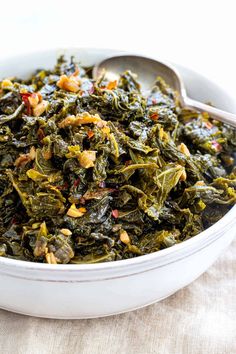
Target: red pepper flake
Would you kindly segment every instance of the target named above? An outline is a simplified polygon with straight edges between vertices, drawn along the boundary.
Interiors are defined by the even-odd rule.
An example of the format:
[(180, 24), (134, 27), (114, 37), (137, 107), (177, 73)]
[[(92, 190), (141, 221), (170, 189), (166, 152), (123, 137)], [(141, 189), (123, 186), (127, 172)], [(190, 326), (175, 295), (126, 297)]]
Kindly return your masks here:
[(212, 145), (214, 148), (216, 152), (220, 152), (222, 149), (222, 145), (217, 142), (217, 141), (214, 140), (210, 143), (212, 143)]
[(17, 224), (17, 219), (14, 215), (11, 220), (11, 224), (14, 224), (12, 225)]
[(118, 218), (119, 216), (119, 211), (117, 209), (113, 209), (115, 210), (112, 210), (112, 215), (114, 218)]
[(77, 187), (80, 183), (80, 178), (79, 178), (75, 180), (73, 184), (74, 187)]
[(22, 100), (24, 103), (26, 107), (26, 111), (27, 115), (31, 115), (32, 113), (32, 112), (29, 100), (28, 99), (31, 95), (31, 93), (21, 93)]
[(150, 114), (150, 118), (154, 121), (157, 121), (159, 117), (157, 112), (154, 112)]
[(90, 139), (94, 136), (94, 132), (90, 130), (87, 132), (87, 134), (89, 139)]

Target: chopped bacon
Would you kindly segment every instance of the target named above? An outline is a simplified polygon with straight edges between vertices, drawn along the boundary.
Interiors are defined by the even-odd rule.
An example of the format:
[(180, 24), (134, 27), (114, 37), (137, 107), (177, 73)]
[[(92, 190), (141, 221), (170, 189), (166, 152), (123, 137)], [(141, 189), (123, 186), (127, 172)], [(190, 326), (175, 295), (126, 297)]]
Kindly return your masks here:
[(87, 210), (85, 209), (87, 208), (82, 207), (78, 209), (76, 207), (74, 203), (73, 203), (69, 209), (68, 208), (67, 215), (74, 218), (82, 217)]
[(80, 79), (76, 78), (75, 73), (74, 74), (68, 77), (67, 75), (63, 75), (59, 77), (61, 78), (57, 81), (57, 85), (58, 87), (67, 91), (73, 92), (75, 93), (79, 91), (80, 85)]
[(29, 162), (34, 160), (36, 155), (35, 148), (33, 145), (30, 149), (29, 153), (24, 154), (20, 154), (20, 155), (16, 160), (14, 164), (17, 167), (23, 167)]

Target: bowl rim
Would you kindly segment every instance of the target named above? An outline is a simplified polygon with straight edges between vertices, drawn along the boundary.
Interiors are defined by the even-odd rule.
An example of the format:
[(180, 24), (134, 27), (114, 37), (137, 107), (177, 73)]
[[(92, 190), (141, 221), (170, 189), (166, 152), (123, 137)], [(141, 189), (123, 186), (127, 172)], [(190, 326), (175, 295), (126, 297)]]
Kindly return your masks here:
[[(56, 264), (58, 265), (13, 259), (0, 256), (0, 265), (4, 268), (10, 268), (19, 270), (35, 270), (44, 272), (48, 271), (57, 272), (67, 271), (72, 272), (85, 271), (90, 273), (95, 271), (99, 272), (104, 270), (124, 269), (130, 266), (131, 268), (144, 265), (152, 265), (157, 262), (161, 266), (171, 263), (188, 256), (199, 251), (218, 239), (226, 232), (236, 224), (236, 204), (218, 221), (207, 229), (189, 239), (165, 249), (148, 254), (128, 259), (98, 263), (74, 264)], [(51, 49), (28, 51), (22, 53), (5, 56), (1, 56), (0, 61), (7, 60), (7, 59), (14, 60), (20, 57), (29, 56), (38, 54), (57, 53), (63, 52), (63, 53), (75, 51), (96, 51), (104, 54), (104, 58), (108, 56), (109, 53), (124, 54), (142, 55), (144, 54), (137, 51), (127, 51), (115, 49), (90, 47), (75, 47), (51, 48)], [(193, 70), (187, 66), (171, 62), (171, 64), (187, 70), (194, 75), (197, 75), (208, 81), (217, 88), (221, 89), (225, 95), (232, 98), (230, 94), (226, 89), (219, 86), (211, 79), (195, 70)], [(149, 58), (158, 59), (158, 56), (152, 55)]]

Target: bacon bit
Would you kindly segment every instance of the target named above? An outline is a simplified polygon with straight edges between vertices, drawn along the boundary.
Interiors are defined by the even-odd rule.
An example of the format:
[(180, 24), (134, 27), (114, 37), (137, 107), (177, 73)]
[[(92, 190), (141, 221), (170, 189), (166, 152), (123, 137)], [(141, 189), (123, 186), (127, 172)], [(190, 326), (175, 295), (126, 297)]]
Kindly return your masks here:
[(72, 75), (68, 77), (67, 75), (62, 75), (57, 83), (57, 85), (58, 87), (67, 91), (73, 92), (76, 93), (79, 91), (80, 85), (80, 80), (72, 74)]
[[(108, 137), (109, 137), (110, 132), (110, 128), (107, 126), (105, 126), (101, 129), (104, 134)], [(100, 125), (100, 122), (99, 123)]]
[(106, 89), (111, 90), (115, 89), (117, 86), (117, 80), (113, 81), (111, 81), (107, 84)]
[(42, 102), (43, 98), (41, 93), (39, 92), (35, 93), (37, 94), (39, 101), (39, 103)]
[(81, 166), (87, 169), (94, 166), (94, 163), (96, 159), (96, 151), (88, 150), (84, 150), (83, 153), (82, 151), (78, 157), (78, 161), (79, 160)]
[(29, 156), (31, 159), (32, 160), (34, 160), (36, 156), (36, 151), (34, 146), (33, 145), (30, 149)]
[(75, 116), (73, 115), (67, 117), (58, 124), (59, 128), (64, 128), (68, 126), (78, 126), (80, 125), (93, 123), (96, 124), (101, 121), (102, 121), (98, 114), (92, 115), (91, 116), (88, 112), (84, 112)]
[(67, 212), (67, 215), (74, 218), (82, 217), (86, 211), (86, 208), (82, 207), (82, 208), (77, 209), (74, 203), (73, 203)]
[(73, 184), (74, 187), (77, 187), (80, 183), (80, 178), (79, 178), (75, 180)]
[(87, 211), (85, 207), (80, 207), (78, 210), (83, 213), (85, 213)]
[[(98, 127), (99, 128), (106, 128), (107, 126), (107, 122), (103, 120), (101, 120), (96, 123), (96, 124)], [(110, 132), (110, 129), (109, 130)]]
[(211, 130), (213, 126), (209, 121), (204, 123), (206, 128), (210, 130), (210, 128)]
[(220, 145), (217, 141), (214, 140), (210, 143), (212, 143), (212, 148), (213, 146), (216, 152), (220, 152), (222, 149), (221, 143)]
[(121, 242), (122, 242), (127, 245), (130, 244), (130, 238), (128, 234), (125, 230), (121, 229), (123, 230), (120, 230), (120, 238)]
[(162, 141), (164, 138), (165, 140), (169, 140), (169, 136), (168, 135), (161, 126), (159, 133), (159, 137)]
[(29, 162), (34, 160), (36, 155), (35, 147), (33, 145), (30, 149), (30, 152), (25, 154), (21, 154), (16, 160), (14, 164), (17, 167), (23, 167)]
[(184, 169), (179, 179), (181, 181), (186, 181), (187, 177), (186, 170)]
[(96, 199), (101, 199), (105, 194), (115, 192), (116, 190), (117, 189), (107, 188), (101, 188), (94, 191), (87, 191), (83, 196), (83, 197), (87, 202), (87, 200)]
[(48, 252), (45, 256), (46, 260), (48, 264), (57, 264), (57, 261), (55, 256), (51, 251), (49, 254)]
[(194, 184), (197, 186), (204, 186), (205, 184), (205, 182), (203, 181), (198, 181)]
[(52, 154), (51, 150), (45, 150), (47, 151), (43, 151), (43, 153), (42, 153), (45, 160), (50, 160), (52, 158)]
[(159, 117), (157, 112), (154, 112), (150, 114), (150, 118), (154, 121), (157, 121)]
[(65, 236), (71, 236), (72, 234), (72, 233), (69, 229), (63, 228), (59, 230), (61, 231), (60, 232)]
[(41, 128), (39, 128), (37, 132), (38, 139), (41, 141), (45, 138), (45, 134), (43, 129)]
[(45, 100), (41, 100), (43, 101), (41, 102), (34, 108), (33, 109), (33, 114), (35, 117), (39, 117), (42, 113), (44, 113), (46, 109), (48, 106), (49, 102)]
[(226, 166), (232, 166), (234, 163), (234, 158), (229, 155), (222, 155), (221, 157), (224, 162)]
[(23, 101), (26, 107), (26, 113), (27, 115), (31, 115), (32, 114), (31, 105), (30, 107), (29, 97), (32, 95), (29, 93), (20, 93), (21, 97), (22, 97), (22, 101)]
[(37, 94), (36, 93), (32, 93), (28, 98), (28, 100), (30, 104), (31, 107), (34, 108), (39, 104), (39, 98)]
[(94, 132), (90, 130), (87, 132), (87, 134), (89, 139), (90, 139), (94, 136)]
[(177, 147), (180, 152), (184, 154), (184, 155), (189, 157), (191, 155), (189, 150), (185, 144), (183, 143), (182, 143)]
[(6, 79), (2, 81), (1, 86), (2, 90), (3, 89), (7, 88), (14, 85), (13, 84), (11, 81), (12, 80)]
[(38, 104), (42, 102), (43, 99), (41, 93), (37, 92), (39, 93), (34, 93), (30, 94), (30, 96), (28, 98), (30, 104), (32, 108), (35, 108)]
[(118, 218), (119, 216), (119, 211), (117, 209), (113, 209), (115, 210), (112, 210), (112, 215), (114, 218)]

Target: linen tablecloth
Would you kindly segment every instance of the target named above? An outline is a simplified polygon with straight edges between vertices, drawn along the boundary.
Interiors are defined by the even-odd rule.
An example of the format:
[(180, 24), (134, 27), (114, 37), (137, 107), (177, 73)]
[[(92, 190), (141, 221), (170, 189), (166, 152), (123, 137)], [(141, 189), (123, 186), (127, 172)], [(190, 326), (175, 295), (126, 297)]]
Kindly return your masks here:
[(24, 316), (0, 310), (0, 354), (7, 354), (111, 354), (227, 354), (236, 354), (236, 239), (208, 271), (193, 283), (170, 297), (158, 303), (136, 311), (120, 315), (105, 318), (85, 320), (59, 320), (41, 319)]

